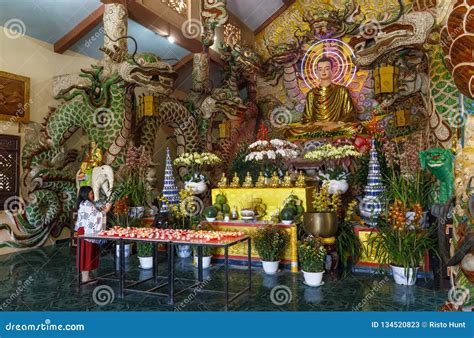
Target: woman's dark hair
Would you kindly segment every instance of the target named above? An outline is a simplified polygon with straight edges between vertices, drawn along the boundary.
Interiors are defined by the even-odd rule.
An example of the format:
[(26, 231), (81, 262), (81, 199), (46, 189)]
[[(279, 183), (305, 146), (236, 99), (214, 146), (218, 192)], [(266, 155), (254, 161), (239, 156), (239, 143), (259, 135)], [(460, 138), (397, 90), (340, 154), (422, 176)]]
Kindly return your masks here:
[(84, 201), (90, 201), (88, 196), (92, 189), (90, 186), (82, 186), (79, 190), (77, 201), (77, 209), (79, 209), (80, 204)]

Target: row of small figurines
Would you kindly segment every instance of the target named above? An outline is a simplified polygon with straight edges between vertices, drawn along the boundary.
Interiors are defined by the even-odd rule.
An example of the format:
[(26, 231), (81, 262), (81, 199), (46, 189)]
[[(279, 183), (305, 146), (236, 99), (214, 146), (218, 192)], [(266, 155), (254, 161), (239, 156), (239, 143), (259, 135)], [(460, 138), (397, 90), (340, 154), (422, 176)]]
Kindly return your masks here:
[(289, 175), (288, 170), (281, 181), (279, 177), (275, 171), (268, 181), (270, 182), (266, 183), (266, 179), (262, 172), (260, 172), (256, 182), (254, 185), (252, 177), (248, 171), (244, 180), (244, 182), (240, 185), (240, 179), (236, 172), (234, 172), (234, 175), (230, 184), (228, 184), (228, 180), (224, 173), (223, 173), (221, 178), (217, 185), (220, 188), (254, 188), (252, 187), (261, 188), (269, 187), (271, 188), (286, 187), (284, 188), (297, 187), (302, 188), (306, 187), (306, 178), (302, 171), (300, 171), (297, 177), (295, 184), (293, 185), (290, 174)]

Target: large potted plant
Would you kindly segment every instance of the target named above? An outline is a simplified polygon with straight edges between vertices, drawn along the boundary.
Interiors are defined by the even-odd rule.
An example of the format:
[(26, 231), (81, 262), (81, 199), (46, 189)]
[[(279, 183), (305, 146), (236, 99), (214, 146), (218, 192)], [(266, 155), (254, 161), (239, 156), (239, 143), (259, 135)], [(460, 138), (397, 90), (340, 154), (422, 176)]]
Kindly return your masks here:
[(362, 251), (362, 245), (359, 238), (355, 232), (353, 227), (358, 223), (354, 220), (355, 212), (357, 208), (357, 200), (354, 199), (349, 203), (345, 209), (344, 219), (341, 220), (338, 225), (338, 230), (336, 236), (336, 248), (340, 262), (341, 262), (344, 269), (344, 273), (346, 273), (350, 260), (355, 264), (358, 260)]
[(304, 275), (305, 283), (309, 286), (315, 287), (319, 286), (323, 284), (322, 280), (324, 271), (324, 265), (327, 253), (324, 247), (318, 239), (312, 236), (310, 236), (303, 240), (298, 243), (298, 254), (299, 264)]
[(128, 196), (129, 212), (130, 217), (140, 219), (144, 217), (145, 208), (149, 206), (152, 199), (153, 198), (151, 189), (147, 181), (147, 175), (151, 159), (149, 152), (142, 146), (138, 147), (131, 146), (127, 150), (124, 169), (124, 179), (119, 186), (120, 197)]
[(316, 212), (305, 213), (303, 217), (303, 225), (306, 231), (314, 236), (328, 238), (336, 235), (338, 228), (338, 221), (337, 214), (342, 206), (341, 197), (339, 193), (337, 193), (330, 195), (328, 191), (329, 187), (328, 183), (324, 183), (319, 189), (315, 189), (313, 195), (313, 207)]
[(140, 268), (145, 269), (151, 269), (153, 266), (153, 251), (154, 247), (152, 243), (142, 242), (138, 242), (137, 245), (137, 252), (140, 264)]
[(183, 167), (187, 167), (188, 173), (184, 176), (185, 188), (191, 190), (195, 194), (201, 194), (207, 191), (208, 187), (207, 188), (208, 179), (205, 171), (209, 168), (217, 165), (222, 162), (220, 158), (214, 154), (205, 152), (201, 153), (196, 152), (192, 153), (184, 153), (174, 160), (174, 165)]
[[(205, 269), (209, 268), (211, 264), (211, 260), (214, 252), (214, 248), (209, 246), (204, 246), (202, 249), (202, 265), (203, 269)], [(193, 247), (193, 253), (194, 257), (193, 264), (196, 267), (198, 267), (198, 249), (197, 247)]]
[(262, 266), (266, 274), (274, 274), (277, 272), (280, 260), (289, 242), (289, 233), (272, 225), (267, 225), (257, 229), (253, 239), (254, 239), (255, 247), (262, 261)]
[(418, 269), (424, 258), (426, 253), (430, 251), (437, 255), (434, 238), (431, 229), (423, 229), (418, 222), (421, 217), (421, 210), (419, 210), (413, 221), (407, 220), (406, 215), (406, 211), (399, 202), (391, 206), (390, 213), (387, 218), (382, 218), (379, 223), (381, 227), (379, 231), (372, 232), (369, 237), (365, 249), (365, 253), (368, 257), (372, 256), (377, 257), (378, 262), (382, 265), (390, 265), (395, 282), (401, 285), (414, 285), (416, 281)]

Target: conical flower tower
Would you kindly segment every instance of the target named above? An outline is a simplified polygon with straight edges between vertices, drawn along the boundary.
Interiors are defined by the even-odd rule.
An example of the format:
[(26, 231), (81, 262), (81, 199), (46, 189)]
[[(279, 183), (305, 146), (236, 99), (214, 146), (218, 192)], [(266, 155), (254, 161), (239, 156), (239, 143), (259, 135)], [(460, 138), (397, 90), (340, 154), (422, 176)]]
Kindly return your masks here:
[(385, 207), (382, 194), (384, 191), (384, 187), (382, 183), (382, 178), (375, 145), (375, 140), (372, 138), (371, 145), (368, 176), (367, 179), (367, 184), (364, 189), (365, 194), (360, 206), (360, 210), (362, 218), (366, 225), (372, 227), (376, 227), (378, 223), (378, 217), (384, 208)]
[[(169, 201), (169, 204), (179, 204), (179, 197), (178, 190), (173, 173), (173, 169), (171, 160), (170, 156), (169, 147), (166, 150), (165, 172), (164, 179), (164, 183), (162, 193), (163, 197)], [(163, 201), (160, 211), (164, 213), (169, 211), (167, 204)]]

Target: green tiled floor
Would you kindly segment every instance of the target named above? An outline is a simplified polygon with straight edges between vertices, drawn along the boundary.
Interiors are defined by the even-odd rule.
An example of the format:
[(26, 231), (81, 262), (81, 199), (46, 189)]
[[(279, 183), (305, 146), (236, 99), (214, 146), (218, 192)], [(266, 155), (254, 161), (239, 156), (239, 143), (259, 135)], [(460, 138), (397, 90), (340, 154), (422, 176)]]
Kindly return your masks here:
[[(14, 311), (90, 311), (123, 311), (175, 311), (178, 305), (184, 311), (223, 310), (223, 296), (186, 292), (177, 297), (174, 306), (166, 304), (166, 299), (129, 293), (124, 299), (115, 298), (112, 303), (101, 306), (96, 304), (93, 299), (93, 290), (100, 285), (109, 285), (117, 293), (117, 283), (113, 281), (83, 286), (79, 291), (75, 279), (75, 254), (67, 246), (56, 246), (46, 248), (36, 249), (15, 254), (0, 256), (0, 305), (3, 310)], [(446, 300), (448, 290), (440, 290), (432, 286), (430, 281), (419, 280), (416, 286), (410, 287), (398, 286), (393, 283), (391, 276), (356, 274), (351, 274), (345, 277), (325, 274), (325, 285), (318, 288), (305, 287), (301, 273), (281, 272), (274, 276), (265, 275), (258, 267), (253, 270), (252, 292), (241, 297), (231, 305), (229, 310), (242, 311), (352, 311), (356, 309), (360, 311), (433, 311)], [(219, 266), (214, 266), (205, 274), (210, 278), (205, 288), (223, 289), (223, 272)], [(151, 272), (138, 269), (138, 257), (132, 256), (127, 261), (127, 278), (133, 279), (149, 277)], [(231, 291), (242, 288), (246, 282), (246, 268), (231, 268)], [(192, 277), (197, 274), (191, 265), (191, 259), (178, 259), (176, 271), (179, 276)], [(114, 261), (111, 253), (101, 257), (100, 274), (114, 270)], [(291, 301), (274, 295), (280, 289), (284, 292), (280, 296), (291, 296)], [(166, 264), (162, 263), (158, 268), (163, 272)], [(278, 306), (278, 300), (282, 300), (283, 304)]]

